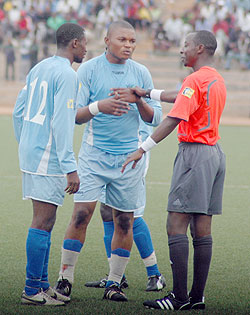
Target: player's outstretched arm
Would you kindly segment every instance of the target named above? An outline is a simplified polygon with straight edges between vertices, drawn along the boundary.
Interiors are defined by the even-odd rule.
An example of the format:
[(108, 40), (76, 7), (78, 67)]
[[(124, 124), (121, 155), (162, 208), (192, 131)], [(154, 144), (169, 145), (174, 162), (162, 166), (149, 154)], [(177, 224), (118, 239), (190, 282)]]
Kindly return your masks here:
[(135, 94), (141, 97), (154, 99), (154, 100), (171, 103), (174, 103), (176, 98), (178, 94), (178, 92), (177, 90), (173, 91), (160, 90), (154, 89), (150, 89), (146, 90), (139, 87), (135, 87), (130, 90), (133, 90)]

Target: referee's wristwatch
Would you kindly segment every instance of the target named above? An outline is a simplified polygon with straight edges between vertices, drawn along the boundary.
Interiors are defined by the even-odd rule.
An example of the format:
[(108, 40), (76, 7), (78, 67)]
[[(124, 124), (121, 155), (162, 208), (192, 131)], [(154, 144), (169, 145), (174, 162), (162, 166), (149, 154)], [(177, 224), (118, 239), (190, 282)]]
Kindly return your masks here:
[(145, 97), (147, 98), (151, 98), (150, 95), (150, 94), (152, 90), (153, 89), (147, 89), (146, 92)]

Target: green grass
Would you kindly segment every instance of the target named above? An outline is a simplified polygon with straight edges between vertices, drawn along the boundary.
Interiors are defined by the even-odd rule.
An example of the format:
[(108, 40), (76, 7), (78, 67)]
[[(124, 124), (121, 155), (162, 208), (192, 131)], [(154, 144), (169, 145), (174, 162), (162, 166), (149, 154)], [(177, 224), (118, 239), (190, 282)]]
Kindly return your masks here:
[[(0, 206), (0, 256), (1, 265), (0, 314), (139, 314), (158, 314), (158, 312), (143, 309), (142, 302), (146, 299), (154, 299), (162, 296), (171, 288), (172, 284), (165, 225), (167, 215), (165, 210), (172, 171), (173, 162), (177, 149), (177, 141), (175, 132), (152, 151), (151, 162), (147, 178), (147, 205), (145, 215), (145, 219), (150, 227), (160, 270), (167, 279), (167, 289), (160, 293), (146, 293), (145, 288), (147, 280), (145, 268), (134, 245), (130, 261), (127, 267), (126, 273), (130, 286), (126, 293), (129, 299), (128, 303), (118, 303), (102, 300), (103, 289), (88, 289), (83, 285), (86, 281), (99, 279), (109, 271), (103, 243), (103, 230), (98, 207), (88, 228), (87, 239), (78, 261), (75, 274), (75, 280), (72, 297), (72, 301), (67, 307), (52, 309), (20, 305), (20, 296), (24, 286), (25, 278), (25, 245), (27, 230), (31, 221), (32, 213), (30, 201), (23, 201), (21, 195), (21, 176), (18, 165), (17, 152), (17, 145), (13, 134), (11, 117), (1, 116), (0, 121), (1, 148), (0, 189), (1, 193)], [(222, 147), (227, 157), (227, 172), (224, 195), (223, 215), (214, 217), (213, 222), (213, 236), (214, 242), (212, 263), (206, 289), (206, 308), (205, 312), (193, 311), (188, 314), (250, 314), (249, 293), (250, 261), (250, 146), (250, 128), (222, 126), (220, 130)], [(60, 261), (60, 250), (64, 233), (71, 216), (73, 202), (72, 197), (67, 196), (63, 206), (58, 209), (57, 221), (52, 234), (52, 245), (49, 269), (50, 281), (52, 285), (56, 282)], [(76, 127), (75, 148), (77, 153), (80, 144), (82, 128)], [(190, 247), (189, 289), (192, 281), (192, 247)]]

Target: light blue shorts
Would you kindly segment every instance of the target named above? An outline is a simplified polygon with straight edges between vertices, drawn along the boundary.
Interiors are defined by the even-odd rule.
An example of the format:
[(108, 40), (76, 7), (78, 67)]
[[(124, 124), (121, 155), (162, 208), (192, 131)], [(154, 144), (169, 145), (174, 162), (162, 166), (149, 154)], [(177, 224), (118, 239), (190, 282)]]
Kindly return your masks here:
[(66, 177), (62, 176), (46, 176), (31, 174), (23, 172), (22, 176), (23, 200), (32, 199), (53, 204), (60, 206), (63, 204), (65, 194), (64, 190), (67, 185), (67, 181)]
[[(144, 213), (146, 202), (146, 195), (145, 178), (148, 170), (150, 158), (150, 153), (149, 151), (144, 154), (145, 158), (145, 164), (144, 179), (144, 185), (145, 189), (139, 192), (141, 198), (143, 203), (145, 205), (135, 211), (134, 214), (134, 218), (141, 217), (145, 214)], [(104, 188), (101, 194), (101, 196), (99, 200), (100, 202), (105, 203), (106, 193), (106, 188)]]
[(78, 164), (78, 173), (80, 180), (80, 189), (74, 196), (74, 202), (91, 202), (99, 200), (105, 188), (106, 190), (106, 196), (104, 203), (113, 208), (122, 211), (129, 212), (133, 212), (145, 206), (145, 198), (141, 198), (141, 192), (145, 192), (145, 181), (144, 177), (145, 167), (145, 156), (137, 163), (136, 169), (132, 169), (132, 162), (127, 166), (124, 173), (121, 173), (122, 164), (124, 163), (128, 155), (129, 154), (115, 155), (103, 151), (95, 147), (84, 143), (80, 150)]

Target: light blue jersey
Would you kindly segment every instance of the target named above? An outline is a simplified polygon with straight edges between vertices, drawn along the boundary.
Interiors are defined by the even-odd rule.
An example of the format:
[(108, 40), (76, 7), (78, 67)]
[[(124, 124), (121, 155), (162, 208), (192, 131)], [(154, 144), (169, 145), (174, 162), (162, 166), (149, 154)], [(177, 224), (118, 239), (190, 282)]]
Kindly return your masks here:
[[(146, 67), (130, 59), (127, 60), (125, 64), (111, 64), (107, 59), (105, 53), (84, 63), (78, 68), (78, 74), (81, 84), (81, 88), (78, 97), (77, 105), (80, 107), (86, 106), (93, 102), (107, 98), (111, 88), (127, 88), (137, 86), (146, 89), (154, 88), (151, 76)], [(93, 117), (86, 125), (83, 137), (83, 144), (87, 143), (111, 154), (125, 154), (134, 151), (138, 148), (139, 138), (140, 115), (135, 103), (130, 104), (129, 112), (120, 116), (116, 116), (100, 113)], [(157, 126), (160, 122), (162, 117), (162, 110), (159, 102), (148, 99), (148, 104), (153, 107), (154, 111), (153, 122), (147, 125)]]
[(29, 73), (26, 80), (26, 86), (19, 94), (15, 106), (13, 114), (13, 119), (15, 135), (19, 144), (19, 157), (20, 169), (24, 172), (41, 175), (63, 176), (65, 174), (75, 171), (77, 167), (73, 151), (73, 135), (75, 122), (76, 106), (76, 100), (79, 84), (76, 72), (72, 69), (69, 59), (57, 56), (53, 56), (42, 61), (33, 68)]

